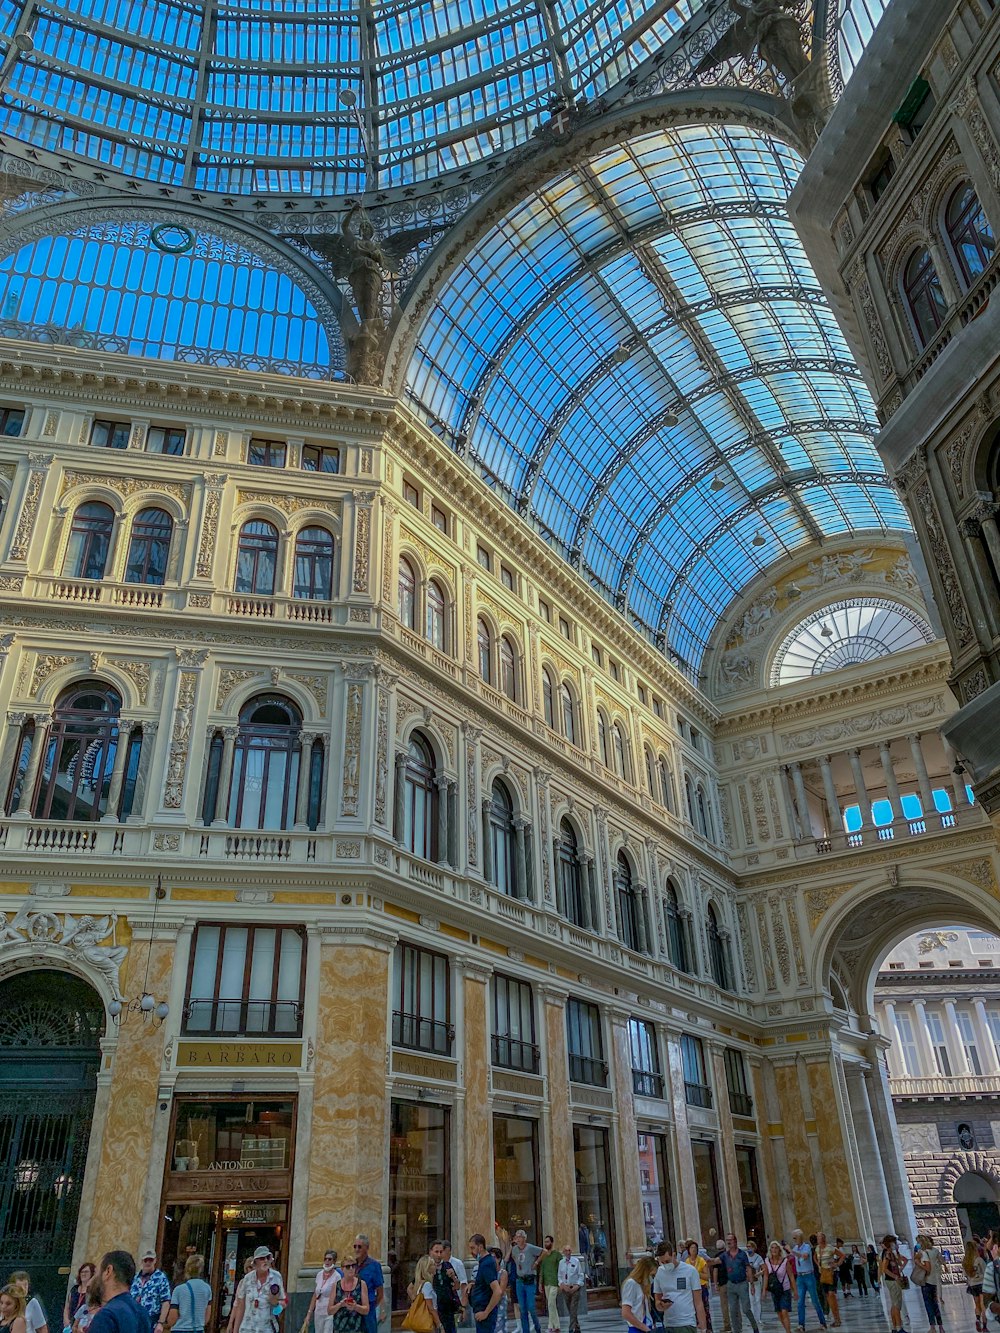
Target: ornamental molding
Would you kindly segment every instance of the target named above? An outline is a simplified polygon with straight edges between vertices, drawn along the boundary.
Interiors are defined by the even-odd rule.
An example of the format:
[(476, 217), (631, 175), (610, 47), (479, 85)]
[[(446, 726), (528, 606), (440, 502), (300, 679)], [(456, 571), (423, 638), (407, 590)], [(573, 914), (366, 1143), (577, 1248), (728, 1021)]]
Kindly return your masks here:
[(29, 897), (15, 913), (0, 912), (0, 964), (12, 947), (28, 945), (48, 958), (61, 959), (82, 970), (90, 979), (99, 980), (98, 990), (119, 1001), (124, 999), (120, 985), (120, 970), (129, 952), (128, 946), (118, 944), (116, 938), (118, 915), (114, 912), (104, 915), (58, 913), (38, 907)]

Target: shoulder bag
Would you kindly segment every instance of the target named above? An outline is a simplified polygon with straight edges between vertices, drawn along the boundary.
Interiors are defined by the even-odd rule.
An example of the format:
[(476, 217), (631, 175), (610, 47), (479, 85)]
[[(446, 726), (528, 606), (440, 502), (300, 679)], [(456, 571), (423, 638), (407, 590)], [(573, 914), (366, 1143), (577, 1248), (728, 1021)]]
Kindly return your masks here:
[(402, 1328), (410, 1333), (431, 1333), (434, 1328), (434, 1318), (422, 1292), (418, 1290), (402, 1322)]

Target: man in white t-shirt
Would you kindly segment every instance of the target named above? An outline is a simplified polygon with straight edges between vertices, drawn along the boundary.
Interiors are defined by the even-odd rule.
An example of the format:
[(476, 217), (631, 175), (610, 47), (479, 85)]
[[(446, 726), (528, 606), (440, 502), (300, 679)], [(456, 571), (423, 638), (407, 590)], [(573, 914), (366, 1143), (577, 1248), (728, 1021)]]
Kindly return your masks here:
[(706, 1316), (702, 1295), (701, 1277), (694, 1266), (682, 1260), (669, 1242), (663, 1241), (656, 1246), (655, 1253), (659, 1265), (653, 1281), (653, 1291), (657, 1310), (662, 1312), (664, 1327), (678, 1333), (693, 1333), (706, 1330)]
[(10, 1275), (9, 1282), (19, 1290), (26, 1299), (26, 1307), (24, 1316), (26, 1324), (26, 1333), (48, 1333), (47, 1318), (41, 1305), (37, 1298), (29, 1295), (30, 1285), (30, 1276), (26, 1271), (18, 1270)]

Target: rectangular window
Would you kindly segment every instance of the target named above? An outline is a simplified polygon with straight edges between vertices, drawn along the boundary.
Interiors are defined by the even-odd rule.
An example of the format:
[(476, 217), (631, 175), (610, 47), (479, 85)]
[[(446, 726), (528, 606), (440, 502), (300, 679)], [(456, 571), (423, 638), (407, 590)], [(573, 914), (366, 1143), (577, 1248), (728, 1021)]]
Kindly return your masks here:
[(229, 1099), (178, 1098), (170, 1166), (172, 1171), (285, 1172), (291, 1169), (294, 1137), (294, 1103), (290, 1101), (272, 1101), (255, 1097), (251, 1100)]
[(743, 1053), (735, 1049), (727, 1048), (723, 1054), (730, 1108), (733, 1115), (748, 1117), (753, 1116), (753, 1100), (749, 1090)]
[(247, 460), (250, 465), (277, 468), (285, 468), (287, 448), (285, 442), (253, 438), (249, 441)]
[(701, 1039), (683, 1033), (681, 1040), (681, 1046), (686, 1102), (690, 1105), (706, 1108), (712, 1107), (712, 1094), (707, 1075), (703, 1044)]
[(183, 428), (164, 427), (154, 426), (148, 429), (146, 436), (145, 451), (152, 454), (175, 456), (182, 456), (185, 451), (187, 431)]
[(929, 1010), (925, 1010), (928, 1030), (939, 1074), (949, 1078), (952, 1074), (951, 1064), (942, 1021), (939, 1015)]
[(620, 681), (620, 668), (618, 663), (614, 659), (609, 659), (609, 671), (612, 677), (616, 682)]
[(539, 598), (538, 605), (539, 616), (547, 623), (551, 623), (551, 609), (549, 603), (543, 599)]
[(279, 1036), (301, 1036), (305, 961), (305, 931), (303, 926), (276, 927), (199, 924), (193, 942), (183, 1029), (188, 1034), (221, 1035), (269, 1034)]
[(607, 1086), (608, 1067), (604, 1059), (600, 1012), (596, 1006), (570, 998), (567, 1002), (567, 1039), (570, 1077), (572, 1081), (603, 1087)]
[(703, 1245), (715, 1252), (721, 1231), (721, 1211), (716, 1164), (715, 1145), (712, 1141), (692, 1140), (691, 1148), (695, 1177), (697, 1209), (701, 1229)]
[(302, 449), (301, 465), (302, 470), (332, 474), (339, 473), (339, 450), (333, 447), (310, 445), (304, 445)]
[(0, 412), (0, 435), (11, 437), (16, 437), (21, 435), (25, 418), (25, 410), (21, 408), (2, 408)]
[(568, 640), (572, 639), (572, 634), (570, 622), (564, 617), (560, 616), (559, 619), (559, 629), (562, 636)]
[(99, 419), (94, 421), (91, 430), (90, 443), (94, 446), (123, 450), (127, 449), (131, 430), (131, 422), (125, 422)]
[(396, 946), (394, 957), (392, 1035), (393, 1045), (441, 1055), (451, 1056), (455, 1033), (450, 1018), (450, 967), (448, 957), (401, 943)]
[(533, 995), (530, 984), (500, 974), (494, 974), (491, 985), (493, 1014), (492, 1033), (492, 1063), (496, 1066), (532, 1073), (539, 1072), (539, 1049), (536, 1038)]
[(431, 519), (433, 526), (443, 533), (447, 534), (449, 529), (447, 512), (439, 506), (432, 504), (431, 509)]
[[(395, 1254), (401, 1272), (411, 1273), (417, 1261), (426, 1254), (434, 1240), (450, 1235), (450, 1112), (448, 1107), (393, 1099), (390, 1107), (388, 1249)], [(408, 1304), (404, 1283), (393, 1285), (391, 1299), (394, 1308), (405, 1308)], [(388, 1285), (384, 1298), (391, 1298)]]
[(574, 1168), (579, 1230), (581, 1237), (585, 1234), (589, 1252), (587, 1258), (588, 1277), (594, 1288), (618, 1286), (617, 1255), (610, 1174), (609, 1130), (592, 1125), (573, 1124)]
[(888, 150), (882, 150), (875, 160), (870, 168), (866, 184), (873, 202), (877, 202), (885, 192), (896, 171), (895, 162)]
[(919, 1055), (915, 1040), (910, 1016), (897, 1010), (895, 1016), (896, 1035), (902, 1053), (904, 1066), (908, 1075), (912, 1077), (920, 1077), (922, 1072)]
[(663, 1078), (660, 1068), (654, 1024), (642, 1020), (629, 1019), (629, 1029), (633, 1090), (638, 1095), (655, 1098), (663, 1098)]
[(592, 644), (592, 660), (598, 667), (602, 667), (602, 656), (600, 648), (596, 644)]
[(420, 509), (420, 496), (418, 488), (409, 481), (404, 481), (403, 486), (403, 497), (406, 502), (415, 508)]
[(662, 701), (657, 696), (653, 696), (653, 707), (654, 715), (662, 720), (663, 714), (663, 708)]
[(512, 1235), (519, 1229), (525, 1229), (533, 1244), (542, 1233), (539, 1172), (538, 1167), (538, 1126), (535, 1120), (499, 1114), (493, 1115), (494, 1188), (497, 1220)]
[(481, 545), (477, 546), (477, 561), (479, 565), (485, 569), (490, 570), (491, 566), (491, 558), (489, 550)]
[(665, 1239), (672, 1239), (675, 1234), (673, 1199), (669, 1170), (669, 1145), (665, 1135), (639, 1133), (637, 1137), (643, 1211), (648, 1245), (652, 1246)]
[(514, 591), (515, 585), (515, 579), (513, 571), (504, 565), (501, 565), (501, 581), (503, 586), (509, 590)]
[(977, 1045), (972, 1013), (965, 1009), (956, 1009), (956, 1020), (962, 1038), (964, 1051), (967, 1063), (971, 1072), (976, 1075), (981, 1075), (983, 1071)]
[(637, 694), (640, 702), (643, 706), (647, 706), (647, 692), (645, 687), (640, 682), (637, 686)]

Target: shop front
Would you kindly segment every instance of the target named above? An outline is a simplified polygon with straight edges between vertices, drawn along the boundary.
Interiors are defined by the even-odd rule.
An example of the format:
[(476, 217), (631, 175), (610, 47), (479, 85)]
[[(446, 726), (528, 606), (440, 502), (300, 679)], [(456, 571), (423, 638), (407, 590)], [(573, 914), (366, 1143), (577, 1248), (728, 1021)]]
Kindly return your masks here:
[(255, 1248), (266, 1244), (275, 1256), (274, 1267), (286, 1275), (287, 1237), (295, 1137), (295, 1099), (247, 1096), (229, 1098), (195, 1095), (175, 1098), (158, 1244), (163, 1269), (176, 1280), (180, 1277), (186, 1257), (195, 1253), (205, 1256), (205, 1276), (212, 1288), (215, 1326), (224, 1328), (231, 1311), (237, 1285)]

